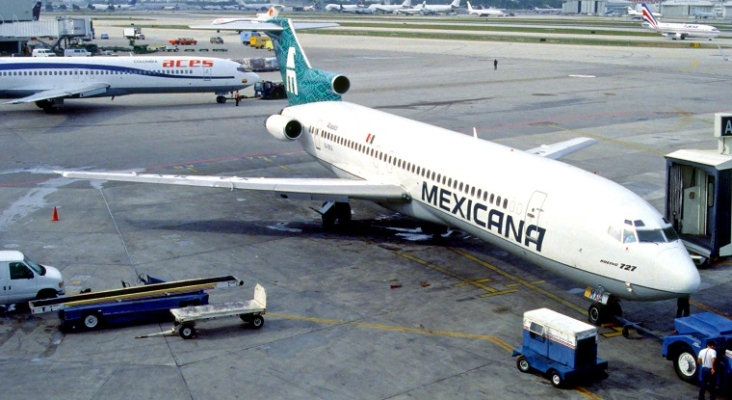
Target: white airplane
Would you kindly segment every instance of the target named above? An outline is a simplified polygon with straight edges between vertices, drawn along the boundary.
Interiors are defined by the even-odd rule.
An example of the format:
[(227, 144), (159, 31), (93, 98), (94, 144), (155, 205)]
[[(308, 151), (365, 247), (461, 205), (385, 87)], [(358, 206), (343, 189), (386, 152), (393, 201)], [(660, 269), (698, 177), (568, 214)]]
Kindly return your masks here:
[(326, 5), (325, 10), (327, 11), (344, 13), (365, 14), (373, 14), (374, 10), (364, 6), (363, 1), (356, 5), (350, 4), (344, 5), (341, 3), (336, 4), (332, 3)]
[(560, 14), (563, 10), (559, 8), (541, 7), (543, 8), (538, 7), (534, 7), (534, 11), (540, 14)]
[[(629, 6), (627, 8), (627, 15), (632, 19), (642, 19), (643, 17), (643, 12), (635, 9)], [(657, 12), (652, 12), (652, 15), (657, 18), (662, 16), (662, 14)]]
[(265, 120), (266, 130), (278, 140), (299, 142), (303, 149), (338, 178), (257, 178), (225, 176), (193, 176), (116, 172), (55, 171), (68, 178), (153, 183), (270, 192), (280, 199), (316, 200), (326, 202), (320, 211), (324, 225), (347, 224), (351, 218), (350, 199), (372, 200), (384, 207), (422, 221), (435, 232), (437, 226), (458, 228), (550, 271), (587, 287), (586, 296), (595, 301), (588, 310), (590, 320), (597, 324), (610, 314), (620, 315), (619, 299), (650, 301), (687, 297), (699, 288), (700, 276), (688, 253), (671, 225), (656, 209), (630, 190), (612, 181), (555, 160), (592, 143), (593, 139), (581, 138), (524, 151), (394, 115), (340, 100), (350, 87), (350, 81), (343, 75), (313, 68), (302, 49), (290, 19), (273, 19), (266, 30), (275, 43), (275, 52), (286, 87), (288, 106)]
[(384, 13), (396, 13), (397, 10), (411, 8), (411, 0), (404, 0), (403, 4), (398, 5), (384, 4), (372, 4), (368, 7), (375, 13), (377, 12)]
[(48, 112), (63, 104), (65, 99), (97, 97), (111, 97), (142, 93), (173, 93), (212, 92), (218, 95), (217, 102), (222, 103), (226, 101), (225, 94), (253, 85), (260, 80), (258, 75), (245, 70), (241, 64), (233, 61), (208, 57), (80, 57), (0, 58), (0, 98), (14, 99), (3, 104), (33, 103)]
[(705, 11), (703, 9), (695, 8), (693, 11), (693, 15), (695, 19), (700, 19), (715, 18), (719, 17), (718, 13)]
[(724, 54), (722, 50), (720, 45), (718, 44), (717, 44), (720, 54), (720, 55), (724, 61), (732, 61), (732, 58), (729, 56)]
[(252, 10), (262, 11), (264, 12), (268, 10), (274, 6), (277, 5), (284, 7), (284, 6), (278, 4), (266, 3), (247, 3), (241, 0), (237, 2), (240, 8)]
[(89, 7), (95, 10), (102, 11), (108, 10), (111, 6), (115, 9), (127, 10), (135, 8), (137, 0), (131, 0), (126, 4), (114, 4), (111, 0), (105, 4), (89, 4)]
[(425, 0), (422, 5), (421, 13), (425, 15), (430, 14), (445, 14), (455, 12), (460, 8), (460, 4), (461, 0), (453, 0), (452, 3), (444, 5), (430, 5), (426, 4), (426, 0)]
[(276, 18), (285, 6), (278, 5), (274, 5), (265, 13), (260, 13), (255, 16), (257, 17), (246, 17), (224, 18), (218, 18), (213, 20), (212, 24), (215, 25), (229, 24), (234, 23), (247, 22), (263, 22), (268, 20), (272, 18)]
[(393, 11), (396, 14), (414, 15), (419, 14), (423, 14), (423, 8), (425, 4), (421, 3), (414, 7), (400, 8)]
[(506, 16), (506, 13), (499, 9), (492, 8), (486, 9), (473, 9), (469, 1), (467, 3), (468, 11), (469, 15), (484, 16)]
[(683, 40), (688, 37), (698, 37), (707, 38), (711, 40), (722, 33), (718, 29), (709, 25), (678, 23), (662, 23), (655, 18), (645, 3), (642, 6), (644, 25), (666, 37), (670, 37), (674, 40)]

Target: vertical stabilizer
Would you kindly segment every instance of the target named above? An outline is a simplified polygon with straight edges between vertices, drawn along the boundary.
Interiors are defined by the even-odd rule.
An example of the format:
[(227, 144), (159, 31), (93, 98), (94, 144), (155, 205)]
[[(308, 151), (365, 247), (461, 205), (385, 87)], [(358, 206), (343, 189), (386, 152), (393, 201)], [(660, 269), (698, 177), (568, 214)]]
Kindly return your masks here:
[(267, 33), (273, 40), (274, 49), (279, 65), (289, 104), (290, 106), (316, 102), (331, 101), (341, 101), (341, 95), (349, 90), (350, 84), (347, 78), (341, 75), (330, 72), (312, 68), (298, 40), (290, 19), (277, 18), (267, 21), (282, 26), (282, 31), (272, 31)]

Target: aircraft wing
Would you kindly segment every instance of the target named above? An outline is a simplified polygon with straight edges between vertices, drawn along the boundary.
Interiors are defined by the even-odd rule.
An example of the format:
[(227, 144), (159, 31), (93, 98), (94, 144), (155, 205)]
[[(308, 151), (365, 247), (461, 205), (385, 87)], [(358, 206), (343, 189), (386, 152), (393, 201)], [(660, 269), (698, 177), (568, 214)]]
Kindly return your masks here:
[(103, 180), (205, 187), (273, 192), (278, 198), (287, 199), (345, 202), (351, 199), (360, 199), (374, 201), (409, 201), (409, 195), (403, 187), (397, 185), (373, 183), (368, 181), (331, 178), (253, 178), (222, 176), (171, 175), (153, 174), (140, 174), (133, 172), (96, 172), (74, 171), (54, 171), (65, 177), (94, 180)]
[[(273, 23), (263, 22), (248, 22), (242, 21), (225, 24), (197, 25), (189, 26), (191, 29), (210, 30), (255, 31), (281, 31), (282, 27)], [(294, 29), (297, 31), (302, 30), (336, 27), (340, 24), (324, 22), (322, 23), (314, 22), (293, 22)]]
[(551, 159), (557, 159), (597, 143), (597, 140), (581, 137), (549, 145), (543, 145), (539, 147), (527, 150), (525, 152)]
[(38, 101), (55, 99), (60, 98), (66, 98), (75, 97), (80, 98), (92, 96), (104, 93), (106, 92), (110, 85), (105, 83), (80, 83), (78, 84), (66, 85), (62, 88), (49, 90), (38, 92), (32, 95), (10, 101), (2, 104), (8, 104), (29, 103)]

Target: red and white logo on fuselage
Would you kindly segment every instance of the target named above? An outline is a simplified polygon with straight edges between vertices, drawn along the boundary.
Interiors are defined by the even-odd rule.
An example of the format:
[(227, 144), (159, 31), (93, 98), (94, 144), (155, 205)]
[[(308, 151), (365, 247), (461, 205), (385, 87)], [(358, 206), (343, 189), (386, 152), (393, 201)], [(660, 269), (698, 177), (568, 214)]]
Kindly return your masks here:
[(209, 68), (213, 67), (214, 61), (206, 59), (202, 60), (198, 59), (172, 59), (168, 60), (164, 60), (162, 64), (162, 68)]

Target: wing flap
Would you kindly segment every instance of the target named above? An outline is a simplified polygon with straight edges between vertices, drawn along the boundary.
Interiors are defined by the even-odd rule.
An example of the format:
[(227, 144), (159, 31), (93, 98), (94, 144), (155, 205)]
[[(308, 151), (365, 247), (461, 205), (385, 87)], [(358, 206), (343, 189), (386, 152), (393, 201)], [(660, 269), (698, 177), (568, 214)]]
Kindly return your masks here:
[(3, 104), (8, 104), (29, 103), (38, 101), (55, 99), (59, 98), (82, 97), (88, 97), (105, 93), (110, 85), (105, 83), (86, 83), (84, 84), (69, 85), (62, 88), (42, 91), (26, 97), (15, 99)]
[(278, 198), (289, 199), (345, 202), (351, 199), (360, 199), (374, 201), (392, 202), (397, 201), (409, 201), (409, 195), (403, 187), (397, 185), (376, 183), (360, 180), (318, 178), (255, 178), (215, 176), (144, 174), (120, 172), (54, 171), (68, 178), (163, 184), (247, 190), (270, 192), (274, 193)]
[(539, 147), (528, 150), (525, 152), (551, 159), (558, 159), (567, 155), (585, 148), (598, 142), (594, 139), (582, 137), (549, 145), (543, 145)]

